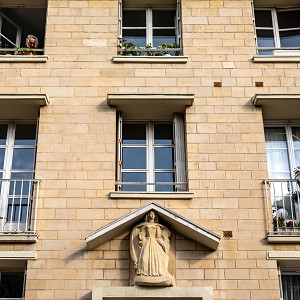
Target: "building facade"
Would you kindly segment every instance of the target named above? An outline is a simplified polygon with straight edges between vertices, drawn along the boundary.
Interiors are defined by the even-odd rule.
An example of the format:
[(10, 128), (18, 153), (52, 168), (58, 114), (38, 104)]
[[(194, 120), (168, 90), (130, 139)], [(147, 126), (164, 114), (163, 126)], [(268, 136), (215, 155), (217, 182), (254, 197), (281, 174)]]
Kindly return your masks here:
[(0, 182), (1, 194), (0, 217), (0, 299), (49, 299), (114, 300), (124, 298), (132, 300), (173, 298), (180, 300), (300, 299), (300, 196), (297, 178), (300, 164), (300, 0), (0, 0)]

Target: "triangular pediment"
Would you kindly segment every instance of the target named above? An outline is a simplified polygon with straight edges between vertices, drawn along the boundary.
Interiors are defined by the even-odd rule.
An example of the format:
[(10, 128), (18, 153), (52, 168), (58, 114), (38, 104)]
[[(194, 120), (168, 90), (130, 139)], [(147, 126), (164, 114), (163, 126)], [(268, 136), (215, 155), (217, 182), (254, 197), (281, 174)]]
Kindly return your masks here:
[(151, 202), (135, 211), (124, 216), (101, 228), (91, 233), (85, 238), (88, 249), (92, 249), (106, 242), (111, 240), (127, 230), (131, 229), (136, 223), (141, 222), (146, 214), (151, 210), (154, 210), (157, 214), (160, 220), (166, 223), (177, 232), (215, 251), (220, 243), (220, 236), (190, 221), (178, 214), (156, 203)]

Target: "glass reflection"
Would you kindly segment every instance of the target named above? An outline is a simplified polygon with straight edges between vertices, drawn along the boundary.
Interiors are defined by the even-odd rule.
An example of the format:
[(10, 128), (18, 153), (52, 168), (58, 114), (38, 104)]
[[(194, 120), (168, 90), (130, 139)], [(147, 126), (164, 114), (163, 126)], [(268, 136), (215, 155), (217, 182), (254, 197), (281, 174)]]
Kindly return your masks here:
[(35, 149), (14, 149), (12, 167), (12, 169), (17, 170), (33, 170), (34, 166), (34, 163)]
[(8, 201), (7, 217), (7, 221), (20, 222), (26, 222), (28, 212), (29, 204), (28, 199), (13, 198), (9, 198)]
[(258, 47), (275, 47), (275, 45), (273, 31), (269, 30), (257, 30), (257, 41)]
[[(147, 174), (144, 172), (126, 172), (122, 173), (122, 182), (136, 182), (145, 183), (147, 180)], [(122, 191), (146, 191), (148, 186), (140, 184), (142, 185), (122, 185)]]
[[(156, 172), (155, 175), (155, 182), (161, 182), (172, 183), (175, 181), (174, 178), (174, 173), (172, 172)], [(173, 191), (175, 190), (175, 186), (173, 185), (156, 185), (155, 187), (155, 191), (161, 191), (159, 192), (168, 191)]]
[(290, 31), (280, 32), (280, 35), (281, 47), (300, 47), (300, 30), (292, 30)]
[(0, 169), (3, 169), (4, 167), (4, 163), (5, 153), (5, 149), (1, 148), (3, 149), (0, 148)]
[(11, 179), (19, 179), (14, 181), (15, 180), (10, 181), (10, 185), (9, 192), (10, 195), (20, 195), (27, 196), (32, 194), (33, 187), (33, 183), (29, 181), (22, 181), (22, 179), (32, 179), (33, 177), (33, 173), (31, 172), (15, 172), (11, 174)]
[(160, 148), (156, 147), (154, 150), (155, 160), (155, 169), (173, 169), (174, 167), (173, 147), (166, 147)]
[(128, 148), (123, 148), (122, 155), (122, 165), (123, 169), (146, 169), (146, 148), (139, 148), (132, 147)]

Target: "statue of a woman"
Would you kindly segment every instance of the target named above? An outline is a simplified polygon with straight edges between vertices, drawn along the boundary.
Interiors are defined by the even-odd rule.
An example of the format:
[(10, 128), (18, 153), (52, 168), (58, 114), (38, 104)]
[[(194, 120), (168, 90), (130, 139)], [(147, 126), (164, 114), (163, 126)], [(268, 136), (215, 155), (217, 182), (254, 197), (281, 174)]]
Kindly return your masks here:
[(158, 223), (158, 217), (154, 211), (150, 211), (145, 218), (145, 222), (138, 225), (131, 231), (131, 257), (134, 263), (136, 272), (134, 279), (134, 283), (137, 285), (148, 285), (169, 286), (173, 285), (174, 278), (168, 271), (168, 264), (169, 258), (168, 253), (170, 246), (169, 238), (171, 233), (166, 227)]

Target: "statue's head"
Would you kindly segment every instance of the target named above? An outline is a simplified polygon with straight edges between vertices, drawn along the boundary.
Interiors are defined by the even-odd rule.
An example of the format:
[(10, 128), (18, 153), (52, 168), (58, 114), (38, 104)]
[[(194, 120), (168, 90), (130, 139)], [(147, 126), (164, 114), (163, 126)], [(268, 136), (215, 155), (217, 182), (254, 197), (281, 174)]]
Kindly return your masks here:
[(146, 222), (153, 222), (157, 223), (158, 221), (158, 217), (155, 211), (152, 210), (146, 214), (145, 219)]

